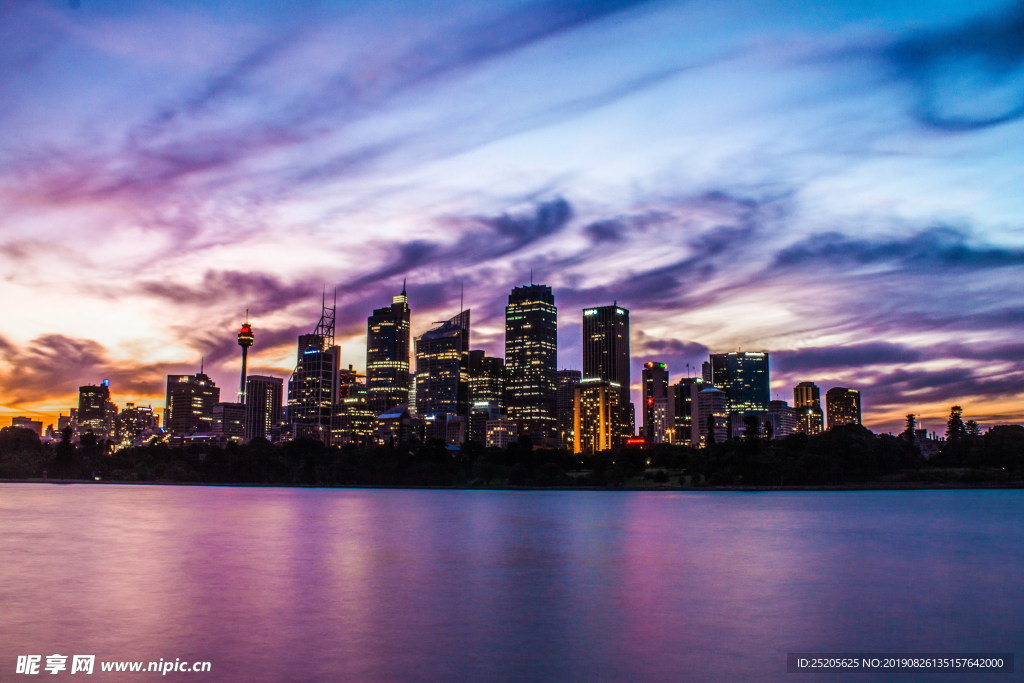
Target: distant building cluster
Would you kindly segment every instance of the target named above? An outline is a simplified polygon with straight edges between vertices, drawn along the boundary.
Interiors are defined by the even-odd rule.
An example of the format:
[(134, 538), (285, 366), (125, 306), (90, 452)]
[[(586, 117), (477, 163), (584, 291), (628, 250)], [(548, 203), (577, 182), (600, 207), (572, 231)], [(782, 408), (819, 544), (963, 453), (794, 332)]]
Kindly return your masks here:
[[(839, 425), (862, 423), (859, 391), (838, 386), (827, 391), (823, 411), (819, 389), (812, 381), (795, 386), (793, 402), (769, 399), (769, 354), (743, 351), (711, 354), (696, 377), (690, 370), (673, 384), (667, 364), (651, 360), (643, 365), (641, 384), (641, 428), (636, 430), (636, 409), (631, 400), (630, 313), (616, 303), (582, 309), (582, 370), (557, 368), (557, 310), (551, 287), (533, 283), (511, 289), (505, 311), (505, 358), (499, 358), (471, 348), (471, 314), (467, 308), (412, 339), (410, 306), (405, 288), (386, 306), (374, 310), (367, 320), (366, 375), (341, 366), (341, 349), (335, 342), (335, 304), (323, 298), (320, 317), (312, 332), (298, 336), (295, 367), (285, 387), (284, 378), (247, 374), (248, 352), (256, 337), (248, 316), (237, 334), (242, 360), (237, 401), (222, 401), (221, 391), (206, 373), (168, 376), (162, 426), (151, 407), (129, 404), (121, 410), (111, 401), (109, 381), (79, 388), (79, 406), (58, 421), (57, 432), (69, 429), (76, 440), (86, 434), (122, 446), (160, 441), (176, 445), (199, 442), (215, 443), (312, 439), (330, 446), (367, 446), (437, 438), (456, 448), (468, 441), (501, 448), (524, 437), (541, 446), (562, 447), (584, 455), (619, 446), (639, 446), (664, 443), (704, 446), (738, 436), (780, 438), (799, 432), (814, 434)], [(14, 417), (14, 423), (42, 434), (42, 423)]]

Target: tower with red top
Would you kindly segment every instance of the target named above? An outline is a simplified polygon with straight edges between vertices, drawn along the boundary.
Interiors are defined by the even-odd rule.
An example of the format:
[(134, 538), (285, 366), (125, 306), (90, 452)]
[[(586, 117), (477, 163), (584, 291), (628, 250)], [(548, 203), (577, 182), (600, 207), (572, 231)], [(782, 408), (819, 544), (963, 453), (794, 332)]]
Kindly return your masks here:
[(242, 359), (239, 398), (239, 403), (245, 403), (245, 391), (247, 368), (247, 356), (248, 348), (254, 344), (254, 335), (252, 327), (248, 319), (248, 311), (246, 311), (246, 320), (242, 325), (238, 334), (237, 341), (242, 350)]

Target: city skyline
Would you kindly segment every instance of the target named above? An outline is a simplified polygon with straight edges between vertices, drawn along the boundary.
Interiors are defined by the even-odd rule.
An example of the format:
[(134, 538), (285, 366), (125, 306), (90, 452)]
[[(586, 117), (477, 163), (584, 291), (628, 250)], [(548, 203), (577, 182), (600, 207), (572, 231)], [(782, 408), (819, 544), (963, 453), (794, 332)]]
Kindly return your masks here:
[(701, 3), (620, 2), (452, 4), (442, 15), (415, 4), (388, 4), (372, 9), (322, 3), (297, 16), (283, 3), (128, 7), (105, 0), (14, 5), (0, 19), (0, 120), (9, 134), (0, 149), (5, 317), (0, 327), (0, 421), (21, 415), (52, 421), (76, 402), (77, 387), (109, 378), (118, 403), (162, 405), (166, 376), (205, 372), (230, 395), (239, 382), (238, 327), (247, 308), (256, 335), (247, 373), (288, 377), (294, 368), (295, 339), (313, 328), (320, 291), (338, 286), (337, 334), (342, 366), (365, 370), (365, 321), (408, 281), (413, 339), (456, 312), (463, 280), (466, 309), (474, 310), (473, 347), (503, 358), (505, 300), (511, 287), (540, 281), (552, 287), (558, 306), (558, 368), (581, 368), (581, 309), (616, 302), (631, 313), (632, 397), (638, 403), (642, 363), (665, 362), (676, 381), (687, 364), (738, 349), (771, 353), (771, 398), (789, 399), (800, 381), (860, 389), (867, 427), (898, 431), (906, 411), (939, 420), (957, 403), (983, 424), (1024, 421), (1023, 298), (1016, 281), (1024, 261), (1021, 37), (1024, 11), (1012, 3), (836, 3), (814, 8), (769, 2)]

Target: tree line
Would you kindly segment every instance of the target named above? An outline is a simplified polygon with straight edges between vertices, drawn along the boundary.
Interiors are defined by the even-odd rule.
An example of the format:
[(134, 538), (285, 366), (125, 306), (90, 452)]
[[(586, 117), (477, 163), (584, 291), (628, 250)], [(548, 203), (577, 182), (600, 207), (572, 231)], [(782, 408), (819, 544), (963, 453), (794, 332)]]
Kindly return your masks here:
[(75, 444), (67, 431), (58, 443), (43, 443), (31, 430), (12, 427), (0, 428), (0, 478), (157, 482), (339, 486), (566, 487), (595, 487), (834, 486), (877, 482), (1012, 483), (1024, 480), (1024, 427), (1017, 425), (996, 426), (982, 434), (951, 418), (950, 429), (940, 451), (928, 460), (922, 456), (913, 430), (899, 435), (875, 434), (861, 426), (842, 426), (817, 435), (798, 434), (771, 440), (754, 430), (702, 449), (661, 443), (646, 449), (619, 448), (592, 455), (577, 455), (562, 449), (537, 449), (525, 438), (501, 450), (470, 442), (455, 450), (439, 440), (365, 448), (329, 448), (314, 440), (299, 440), (278, 444), (261, 441), (223, 446), (195, 445), (173, 448), (161, 444), (115, 450), (87, 433)]

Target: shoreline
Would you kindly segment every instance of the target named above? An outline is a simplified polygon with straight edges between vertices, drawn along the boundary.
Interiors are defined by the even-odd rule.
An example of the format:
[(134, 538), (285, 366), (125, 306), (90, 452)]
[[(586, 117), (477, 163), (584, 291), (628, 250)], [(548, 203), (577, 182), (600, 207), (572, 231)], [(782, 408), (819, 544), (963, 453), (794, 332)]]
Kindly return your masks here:
[(86, 480), (69, 479), (0, 479), (0, 484), (105, 485), (222, 487), (257, 488), (334, 489), (399, 490), (491, 491), (500, 492), (534, 491), (633, 492), (699, 493), (704, 492), (765, 492), (880, 491), (955, 490), (1005, 490), (1024, 489), (1024, 482), (864, 482), (832, 485), (726, 486), (701, 486), (695, 487), (661, 486), (637, 487), (538, 486), (499, 486), (387, 485), (381, 484), (335, 485), (284, 484), (228, 483), (198, 482)]

